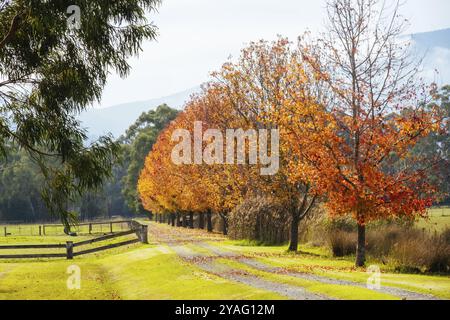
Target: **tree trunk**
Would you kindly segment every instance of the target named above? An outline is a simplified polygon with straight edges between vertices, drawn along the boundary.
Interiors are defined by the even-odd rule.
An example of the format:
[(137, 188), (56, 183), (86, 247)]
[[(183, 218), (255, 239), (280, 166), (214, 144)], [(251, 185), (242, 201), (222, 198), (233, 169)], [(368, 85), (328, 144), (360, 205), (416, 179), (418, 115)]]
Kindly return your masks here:
[(207, 231), (211, 233), (212, 231), (213, 233), (212, 218), (212, 213), (209, 209), (206, 214), (207, 224)]
[(186, 214), (184, 213), (182, 213), (182, 226), (183, 228), (187, 228), (187, 223)]
[(33, 223), (37, 222), (36, 221), (36, 213), (35, 208), (32, 201), (31, 196), (27, 199), (29, 199), (29, 203), (32, 216)]
[(227, 236), (228, 234), (228, 225), (227, 216), (224, 214), (219, 215), (221, 216), (223, 224), (223, 235)]
[(205, 227), (205, 216), (203, 212), (201, 213), (199, 213), (199, 229), (202, 229), (202, 231)]
[(190, 229), (194, 229), (194, 214), (195, 213), (191, 212), (189, 214), (189, 227)]
[(298, 250), (299, 227), (299, 223), (300, 221), (296, 213), (292, 218), (290, 233), (290, 242), (289, 249), (287, 249), (291, 252), (297, 252)]
[(170, 216), (170, 223), (172, 227), (175, 227), (175, 223), (176, 215), (173, 213), (171, 213)]
[(359, 225), (358, 223), (358, 237), (356, 255), (356, 267), (363, 267), (365, 264), (366, 234), (366, 229), (364, 225)]
[(181, 218), (180, 213), (177, 212), (176, 215), (176, 225), (177, 227), (181, 227), (182, 223), (181, 222)]

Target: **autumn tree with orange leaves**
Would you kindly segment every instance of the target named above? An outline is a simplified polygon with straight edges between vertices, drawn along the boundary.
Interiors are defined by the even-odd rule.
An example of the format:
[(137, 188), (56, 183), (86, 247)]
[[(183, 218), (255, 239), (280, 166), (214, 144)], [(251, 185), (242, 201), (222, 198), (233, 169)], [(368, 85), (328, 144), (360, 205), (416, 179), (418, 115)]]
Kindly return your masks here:
[(427, 104), (434, 92), (434, 88), (421, 85), (417, 78), (417, 69), (408, 55), (408, 44), (402, 43), (400, 37), (405, 27), (404, 22), (398, 14), (398, 3), (392, 8), (385, 7), (383, 2), (376, 0), (332, 0), (327, 5), (329, 20), (328, 35), (312, 44), (301, 38), (299, 49), (303, 60), (315, 76), (314, 83), (318, 83), (317, 100), (324, 108), (310, 117), (315, 120), (308, 130), (296, 130), (292, 143), (299, 141), (296, 137), (304, 136), (298, 150), (302, 156), (307, 151), (308, 167), (314, 169), (318, 188), (326, 194), (328, 211), (333, 216), (351, 215), (358, 223), (358, 236), (356, 258), (356, 266), (363, 266), (365, 262), (365, 230), (367, 222), (395, 217), (413, 218), (426, 215), (435, 198), (436, 193), (427, 176), (440, 159), (423, 158), (410, 152), (420, 139), (447, 126), (436, 106)]

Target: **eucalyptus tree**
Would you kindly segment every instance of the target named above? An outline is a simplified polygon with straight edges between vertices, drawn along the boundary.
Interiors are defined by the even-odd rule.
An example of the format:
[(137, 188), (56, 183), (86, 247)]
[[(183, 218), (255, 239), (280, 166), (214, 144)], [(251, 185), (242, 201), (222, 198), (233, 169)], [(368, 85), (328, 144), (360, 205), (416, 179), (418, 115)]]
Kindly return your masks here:
[(157, 34), (157, 27), (147, 21), (147, 15), (155, 11), (160, 4), (160, 0), (118, 0), (112, 1), (92, 0), (67, 1), (15, 0), (0, 0), (0, 157), (6, 159), (8, 146), (12, 144), (27, 152), (38, 165), (45, 178), (42, 195), (51, 212), (60, 216), (63, 222), (68, 225), (75, 221), (75, 215), (67, 209), (68, 201), (87, 190), (100, 187), (110, 174), (119, 146), (108, 136), (104, 136), (87, 146), (87, 134), (75, 117), (94, 102), (99, 101), (109, 73), (116, 72), (124, 78), (130, 71), (129, 58), (138, 54), (144, 41), (154, 39)]

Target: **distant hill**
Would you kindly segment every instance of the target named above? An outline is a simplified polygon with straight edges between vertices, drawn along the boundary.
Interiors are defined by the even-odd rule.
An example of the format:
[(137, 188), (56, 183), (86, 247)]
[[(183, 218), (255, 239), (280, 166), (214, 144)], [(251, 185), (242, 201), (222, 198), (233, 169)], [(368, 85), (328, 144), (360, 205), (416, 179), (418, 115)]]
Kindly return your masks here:
[(450, 29), (444, 29), (431, 32), (421, 33), (411, 35), (411, 39), (414, 45), (414, 50), (418, 57), (424, 57), (422, 76), (428, 81), (434, 81), (440, 86), (450, 84)]
[(437, 47), (450, 49), (450, 29), (442, 29), (444, 30), (439, 30), (431, 32), (419, 33), (411, 35), (411, 39), (415, 42), (417, 46), (419, 46), (424, 49), (431, 49)]
[(102, 135), (112, 133), (115, 138), (117, 138), (125, 132), (132, 123), (144, 112), (154, 109), (158, 106), (165, 103), (171, 107), (177, 109), (181, 109), (192, 93), (199, 91), (199, 87), (197, 87), (165, 97), (143, 101), (133, 102), (113, 106), (105, 108), (94, 109), (90, 109), (84, 112), (79, 116), (79, 120), (82, 122), (82, 126), (88, 130), (90, 139), (95, 139)]
[[(79, 118), (82, 122), (84, 127), (88, 129), (90, 138), (94, 139), (100, 136), (108, 133), (112, 133), (114, 137), (118, 137), (125, 132), (128, 127), (144, 112), (155, 108), (159, 105), (165, 103), (174, 108), (181, 109), (191, 94), (199, 91), (199, 86), (170, 96), (145, 101), (133, 102), (100, 109), (91, 109), (81, 114)], [(432, 32), (414, 34), (409, 36), (414, 44), (414, 50), (420, 56), (426, 55), (424, 62), (424, 69), (422, 73), (427, 80), (436, 81), (439, 85), (450, 84), (450, 29), (445, 29)], [(435, 70), (439, 70), (439, 74), (436, 74)]]

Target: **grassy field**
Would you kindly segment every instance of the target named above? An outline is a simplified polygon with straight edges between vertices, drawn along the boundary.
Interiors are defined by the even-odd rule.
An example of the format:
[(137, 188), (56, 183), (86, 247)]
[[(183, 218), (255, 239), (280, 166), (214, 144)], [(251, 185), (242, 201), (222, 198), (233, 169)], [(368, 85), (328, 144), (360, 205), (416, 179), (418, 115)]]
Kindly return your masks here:
[[(302, 246), (300, 254), (288, 254), (285, 246), (263, 247), (246, 242), (227, 240), (220, 236), (207, 234), (203, 231), (182, 229), (150, 223), (150, 245), (137, 244), (100, 253), (79, 257), (72, 261), (61, 259), (52, 260), (0, 261), (0, 299), (87, 299), (91, 300), (138, 299), (186, 299), (190, 300), (215, 299), (259, 300), (272, 299), (300, 299), (305, 295), (315, 295), (330, 299), (397, 300), (414, 295), (450, 299), (450, 276), (397, 274), (388, 266), (381, 265), (381, 283), (386, 290), (376, 291), (370, 290), (364, 286), (369, 276), (365, 269), (355, 269), (352, 258), (333, 259), (324, 248)], [(81, 271), (81, 290), (71, 290), (67, 289), (67, 267), (77, 265)], [(57, 241), (64, 242), (65, 237), (20, 237), (7, 239), (10, 243), (34, 243), (45, 240), (51, 243)]]
[[(135, 245), (128, 248), (124, 248), (71, 261), (59, 260), (35, 262), (30, 261), (20, 262), (0, 263), (0, 299), (14, 300), (19, 299), (86, 299), (90, 300), (139, 299), (283, 299), (279, 295), (238, 284), (207, 273), (184, 262), (172, 252), (163, 250), (159, 247), (153, 246)], [(67, 268), (75, 264), (81, 268), (81, 290), (68, 290), (66, 285), (67, 277)]]
[(432, 231), (441, 232), (450, 227), (450, 207), (435, 207), (429, 210), (429, 219), (422, 219), (417, 223), (417, 227)]

